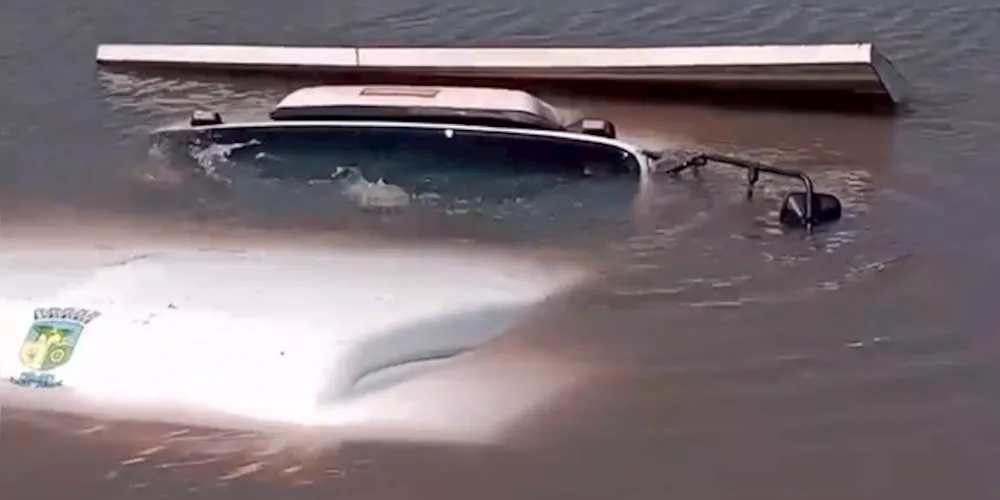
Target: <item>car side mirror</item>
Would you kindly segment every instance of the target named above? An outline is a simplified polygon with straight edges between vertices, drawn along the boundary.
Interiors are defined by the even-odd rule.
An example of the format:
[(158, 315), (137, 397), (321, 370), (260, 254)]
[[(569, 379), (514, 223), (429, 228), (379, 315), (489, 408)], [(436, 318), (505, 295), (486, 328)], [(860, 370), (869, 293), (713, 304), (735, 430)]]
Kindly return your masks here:
[(699, 167), (714, 162), (745, 169), (747, 174), (747, 199), (752, 198), (754, 187), (758, 180), (761, 172), (799, 180), (805, 189), (801, 191), (794, 191), (785, 196), (779, 214), (780, 223), (785, 226), (798, 227), (811, 231), (815, 226), (834, 222), (840, 219), (842, 215), (841, 201), (834, 195), (816, 192), (811, 178), (804, 172), (767, 165), (757, 162), (719, 154), (701, 153), (689, 158), (682, 162), (661, 167), (667, 160), (663, 154), (656, 153), (648, 154), (657, 161), (655, 171), (670, 174), (677, 174), (685, 170)]
[[(784, 198), (779, 215), (780, 222), (785, 226), (810, 228), (814, 226), (831, 223), (840, 219), (842, 215), (842, 206), (840, 200), (834, 195), (816, 192), (808, 193), (804, 191), (793, 191)], [(811, 193), (811, 203), (808, 201)]]

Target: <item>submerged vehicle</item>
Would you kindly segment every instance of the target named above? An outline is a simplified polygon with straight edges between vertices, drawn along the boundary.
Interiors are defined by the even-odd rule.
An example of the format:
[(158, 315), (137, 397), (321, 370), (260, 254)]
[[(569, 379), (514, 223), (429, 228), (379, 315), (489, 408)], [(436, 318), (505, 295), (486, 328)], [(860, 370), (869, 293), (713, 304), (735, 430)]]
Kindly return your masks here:
[[(393, 185), (413, 187), (454, 182), (455, 175), (491, 183), (499, 178), (525, 179), (540, 175), (555, 176), (565, 181), (630, 177), (642, 178), (657, 174), (675, 174), (715, 162), (747, 170), (748, 197), (761, 172), (801, 180), (805, 190), (786, 195), (779, 216), (783, 224), (811, 229), (816, 225), (840, 219), (841, 203), (832, 195), (815, 192), (807, 174), (724, 155), (691, 154), (680, 160), (668, 152), (649, 151), (620, 139), (613, 122), (595, 118), (571, 119), (558, 108), (522, 90), (479, 87), (391, 86), (332, 85), (301, 88), (284, 97), (265, 118), (228, 122), (216, 111), (195, 110), (187, 123), (159, 128), (153, 133), (156, 146), (170, 158), (191, 159), (212, 148), (220, 148), (226, 159), (236, 165), (249, 166), (267, 178), (310, 181), (327, 180), (342, 175), (346, 168), (363, 168), (366, 178), (376, 178)], [(428, 170), (447, 171), (447, 176), (435, 178)]]
[[(214, 234), (198, 250), (160, 245), (101, 245), (57, 246), (47, 243), (0, 249), (0, 395), (3, 405), (15, 398), (55, 401), (73, 413), (91, 407), (71, 401), (76, 397), (111, 408), (141, 407), (178, 418), (189, 409), (302, 426), (380, 420), (419, 430), (418, 434), (491, 434), (571, 382), (572, 377), (547, 366), (535, 373), (520, 355), (475, 376), (457, 370), (455, 359), (522, 325), (552, 297), (579, 286), (596, 273), (581, 263), (438, 248), (420, 249), (411, 244), (391, 250), (334, 245), (305, 249), (287, 241), (260, 249), (257, 241), (214, 248)], [(505, 178), (558, 177), (566, 182), (646, 179), (718, 162), (746, 169), (751, 189), (762, 172), (801, 179), (806, 190), (788, 195), (780, 215), (783, 221), (807, 227), (839, 218), (841, 206), (835, 197), (814, 192), (806, 174), (723, 156), (698, 154), (679, 162), (620, 140), (613, 124), (603, 120), (567, 120), (558, 109), (526, 93), (505, 89), (335, 86), (301, 89), (282, 100), (266, 119), (226, 123), (218, 113), (197, 111), (188, 123), (159, 129), (154, 135), (164, 151), (192, 159), (201, 151), (221, 146), (230, 165), (264, 171), (266, 176), (294, 181), (331, 178), (351, 166), (369, 170), (367, 176), (410, 187), (459, 175), (495, 182)], [(429, 171), (452, 173), (435, 177)]]
[[(550, 297), (579, 284), (590, 272), (573, 262), (536, 261), (525, 256), (503, 256), (446, 247), (353, 248), (303, 247), (293, 243), (247, 244), (254, 250), (190, 249), (168, 246), (130, 245), (112, 248), (5, 248), (0, 251), (0, 384), (1, 404), (47, 398), (68, 412), (102, 411), (98, 407), (155, 412), (164, 418), (194, 410), (238, 418), (297, 425), (328, 425), (362, 411), (365, 420), (389, 420), (418, 429), (450, 403), (468, 413), (468, 401), (482, 386), (452, 398), (449, 391), (418, 389), (419, 401), (431, 407), (418, 413), (400, 392), (421, 382), (423, 374), (447, 374), (460, 354), (477, 348), (525, 321)], [(519, 389), (539, 397), (540, 380), (531, 380), (535, 388)], [(535, 404), (524, 394), (523, 405)]]

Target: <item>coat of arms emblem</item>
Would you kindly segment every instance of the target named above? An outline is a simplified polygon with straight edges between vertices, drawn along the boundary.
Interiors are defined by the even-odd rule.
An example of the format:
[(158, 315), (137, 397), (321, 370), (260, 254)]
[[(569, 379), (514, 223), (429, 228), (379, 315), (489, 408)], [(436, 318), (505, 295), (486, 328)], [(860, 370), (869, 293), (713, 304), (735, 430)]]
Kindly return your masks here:
[(86, 326), (100, 315), (100, 312), (76, 308), (39, 308), (34, 311), (34, 319), (24, 340), (20, 352), (20, 360), (24, 368), (35, 371), (44, 372), (58, 368), (69, 362)]

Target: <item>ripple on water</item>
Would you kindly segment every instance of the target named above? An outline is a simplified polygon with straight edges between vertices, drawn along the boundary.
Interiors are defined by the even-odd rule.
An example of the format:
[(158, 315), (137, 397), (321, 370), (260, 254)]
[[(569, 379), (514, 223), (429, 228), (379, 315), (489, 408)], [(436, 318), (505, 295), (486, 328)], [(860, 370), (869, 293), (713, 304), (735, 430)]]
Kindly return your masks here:
[(372, 466), (370, 460), (356, 454), (340, 454), (338, 446), (318, 436), (294, 435), (283, 437), (252, 432), (176, 426), (141, 422), (97, 420), (85, 417), (49, 414), (20, 410), (13, 410), (4, 416), (9, 425), (30, 426), (23, 430), (28, 433), (45, 433), (87, 447), (96, 462), (108, 464), (102, 480), (139, 491), (163, 480), (163, 474), (180, 474), (188, 484), (197, 484), (201, 489), (221, 487), (238, 482), (268, 483), (290, 487), (302, 487), (363, 473)]
[(626, 277), (612, 289), (614, 296), (642, 302), (651, 301), (698, 308), (739, 308), (754, 304), (799, 300), (818, 291), (839, 290), (876, 271), (903, 263), (909, 255), (889, 250), (869, 255), (879, 237), (865, 217), (876, 195), (871, 172), (849, 169), (830, 169), (810, 173), (820, 190), (833, 193), (841, 199), (845, 208), (843, 220), (830, 226), (821, 227), (811, 236), (781, 227), (777, 220), (781, 197), (790, 189), (799, 189), (798, 185), (782, 182), (761, 182), (750, 205), (742, 196), (742, 172), (704, 172), (699, 188), (715, 201), (701, 200), (702, 209), (694, 214), (681, 209), (695, 205), (699, 196), (676, 186), (664, 187), (657, 211), (674, 216), (652, 217), (662, 225), (650, 231), (626, 239), (610, 248), (623, 263)]

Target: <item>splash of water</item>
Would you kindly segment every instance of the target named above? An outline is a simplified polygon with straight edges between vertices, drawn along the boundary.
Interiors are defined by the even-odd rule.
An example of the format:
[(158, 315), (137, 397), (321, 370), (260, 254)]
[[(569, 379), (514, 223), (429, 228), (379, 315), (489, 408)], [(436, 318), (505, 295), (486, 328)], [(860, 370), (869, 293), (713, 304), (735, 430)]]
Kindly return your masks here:
[(346, 196), (362, 207), (388, 209), (409, 206), (412, 197), (401, 187), (386, 183), (383, 178), (373, 182), (366, 179), (360, 169), (352, 167), (338, 167), (331, 177), (340, 180), (344, 185), (343, 191)]

